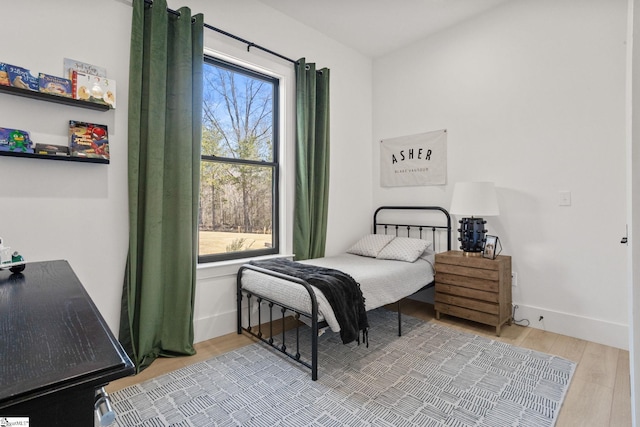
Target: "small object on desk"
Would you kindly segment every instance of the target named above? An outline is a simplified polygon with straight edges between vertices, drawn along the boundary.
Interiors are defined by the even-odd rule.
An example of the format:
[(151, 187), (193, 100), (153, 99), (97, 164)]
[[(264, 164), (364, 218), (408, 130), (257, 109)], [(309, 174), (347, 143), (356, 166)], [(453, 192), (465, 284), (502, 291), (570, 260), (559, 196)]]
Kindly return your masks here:
[(24, 259), (17, 251), (11, 252), (11, 248), (3, 245), (3, 240), (0, 236), (0, 270), (8, 268), (12, 273), (19, 273), (23, 271), (26, 266), (26, 262)]

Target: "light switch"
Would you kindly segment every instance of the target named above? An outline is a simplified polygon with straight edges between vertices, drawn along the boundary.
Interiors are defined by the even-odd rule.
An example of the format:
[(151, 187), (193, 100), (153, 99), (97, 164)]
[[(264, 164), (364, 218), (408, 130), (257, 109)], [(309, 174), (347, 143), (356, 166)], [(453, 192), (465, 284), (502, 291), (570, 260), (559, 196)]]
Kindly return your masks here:
[(571, 206), (571, 192), (569, 191), (559, 191), (558, 195), (559, 197), (559, 206)]

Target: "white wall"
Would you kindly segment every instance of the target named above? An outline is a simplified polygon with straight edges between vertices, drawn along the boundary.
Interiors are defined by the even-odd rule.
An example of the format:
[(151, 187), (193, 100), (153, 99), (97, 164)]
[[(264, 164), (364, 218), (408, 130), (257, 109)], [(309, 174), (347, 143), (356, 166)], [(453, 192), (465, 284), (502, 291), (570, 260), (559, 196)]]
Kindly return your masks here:
[(640, 151), (637, 147), (640, 140), (640, 35), (637, 31), (640, 27), (640, 4), (634, 0), (628, 0), (629, 8), (628, 42), (627, 49), (627, 156), (627, 216), (629, 224), (628, 278), (629, 288), (628, 308), (630, 321), (629, 342), (630, 375), (632, 414), (633, 426), (637, 425), (640, 418), (640, 373), (637, 369), (640, 365), (640, 314), (638, 310), (640, 306), (640, 256), (639, 245), (635, 245), (635, 236), (640, 236), (640, 221), (634, 219), (640, 211), (640, 199), (636, 194), (640, 184)]
[[(131, 9), (130, 0), (68, 0), (56, 2), (29, 1), (11, 2), (10, 13), (0, 14), (0, 26), (5, 34), (14, 34), (17, 43), (4, 43), (0, 61), (55, 75), (62, 75), (63, 58), (67, 57), (107, 67), (108, 76), (118, 81), (118, 110), (103, 113), (0, 94), (0, 126), (29, 130), (38, 142), (67, 144), (68, 119), (84, 120), (109, 125), (111, 162), (105, 165), (0, 157), (0, 182), (6, 183), (0, 191), (0, 234), (7, 244), (20, 251), (29, 262), (67, 258), (113, 331), (118, 331), (121, 291), (128, 244), (127, 165), (127, 104)], [(205, 22), (295, 59), (305, 56), (308, 61), (331, 69), (331, 178), (329, 226), (327, 254), (335, 253), (344, 249), (368, 230), (371, 207), (371, 151), (372, 67), (371, 60), (253, 0), (229, 1), (178, 0), (169, 2), (170, 8), (191, 7), (193, 13), (204, 12)], [(196, 341), (233, 331), (235, 327), (234, 273), (238, 266), (199, 268), (196, 296)], [(206, 30), (207, 45), (229, 56), (248, 60), (257, 66), (267, 67), (284, 76), (292, 70), (291, 65), (254, 50), (247, 54), (246, 46)], [(291, 130), (292, 120), (290, 115), (285, 124)], [(70, 11), (85, 11), (75, 15)]]
[[(497, 187), (501, 216), (488, 218), (488, 231), (499, 236), (506, 254), (513, 256), (513, 270), (518, 273), (518, 286), (514, 288), (513, 300), (519, 307), (516, 317), (530, 319), (531, 326), (623, 348), (628, 347), (626, 297), (626, 247), (618, 243), (625, 232), (625, 51), (627, 1), (623, 0), (515, 0), (401, 50), (374, 61), (373, 137), (373, 204), (410, 202), (449, 206), (453, 184), (459, 181), (494, 181)], [(380, 188), (378, 140), (443, 128), (448, 129), (448, 185), (435, 187)], [(558, 191), (572, 191), (572, 206), (559, 207)]]
[(111, 327), (117, 332), (121, 291), (128, 244), (127, 169), (127, 103), (131, 8), (126, 2), (94, 0), (90, 1), (75, 0), (44, 2), (32, 1), (3, 2), (0, 26), (4, 34), (13, 34), (14, 43), (5, 43), (0, 56), (0, 61), (28, 68), (34, 71), (63, 76), (63, 57), (71, 58), (106, 67), (108, 76), (117, 82), (118, 109), (114, 111), (100, 112), (8, 95), (0, 94), (0, 126), (28, 130), (36, 142), (67, 145), (69, 120), (73, 119), (109, 125), (111, 161), (108, 165), (0, 157), (0, 234), (8, 245), (17, 250), (29, 261), (67, 259)]

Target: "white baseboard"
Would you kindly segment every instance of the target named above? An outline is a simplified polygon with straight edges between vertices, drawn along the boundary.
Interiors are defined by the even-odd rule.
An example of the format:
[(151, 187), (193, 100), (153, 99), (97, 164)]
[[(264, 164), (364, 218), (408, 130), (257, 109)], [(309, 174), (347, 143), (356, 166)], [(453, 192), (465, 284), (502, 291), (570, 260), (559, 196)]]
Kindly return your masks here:
[[(628, 325), (617, 323), (550, 310), (538, 307), (515, 303), (513, 304), (518, 306), (515, 313), (515, 320), (527, 319), (530, 322), (528, 326), (601, 344), (626, 350), (629, 348), (629, 344)], [(542, 320), (538, 319), (542, 316)]]
[(194, 342), (196, 343), (204, 341), (237, 331), (236, 325), (237, 323), (236, 311), (234, 311), (213, 315), (197, 319), (194, 319)]
[[(207, 316), (194, 320), (194, 343), (205, 341), (214, 338), (231, 333), (237, 332), (237, 311), (228, 311), (230, 312), (221, 313)], [(243, 304), (243, 312), (242, 316), (243, 326), (246, 327), (248, 318), (247, 311), (247, 303)], [(251, 321), (252, 325), (256, 325), (258, 321), (257, 309), (254, 307), (251, 316)]]
[[(515, 314), (516, 320), (528, 319), (530, 327), (548, 331), (626, 350), (629, 348), (627, 325), (545, 309), (539, 307), (516, 304), (518, 307)], [(231, 333), (236, 331), (236, 310), (200, 318), (194, 321), (194, 342), (200, 342)], [(431, 299), (429, 294), (423, 296), (425, 300)], [(540, 321), (540, 316), (544, 318)]]
[[(517, 304), (516, 319), (528, 319), (530, 327), (544, 330), (626, 350), (629, 348), (628, 326), (627, 325), (555, 311), (533, 306)], [(433, 288), (415, 295), (410, 298), (433, 304)], [(543, 320), (539, 321), (541, 315)]]

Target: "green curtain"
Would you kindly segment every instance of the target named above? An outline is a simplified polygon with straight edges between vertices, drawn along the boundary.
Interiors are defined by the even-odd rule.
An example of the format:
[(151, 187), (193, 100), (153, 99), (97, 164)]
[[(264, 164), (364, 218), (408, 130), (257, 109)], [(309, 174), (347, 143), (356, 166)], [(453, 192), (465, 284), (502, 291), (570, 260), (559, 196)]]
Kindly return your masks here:
[(193, 316), (197, 255), (197, 232), (202, 101), (203, 45), (203, 15), (193, 16), (186, 6), (178, 10), (180, 16), (167, 12), (166, 0), (155, 0), (151, 7), (142, 0), (134, 0), (130, 61), (128, 143), (129, 204), (130, 226), (129, 250), (124, 280), (119, 338), (140, 372), (159, 356), (191, 355), (195, 353), (193, 346)]
[(329, 185), (329, 157), (330, 151), (329, 124), (329, 69), (316, 70), (315, 64), (307, 63), (303, 57), (296, 65), (296, 176), (293, 239), (293, 249), (296, 261), (324, 256), (326, 239)]

